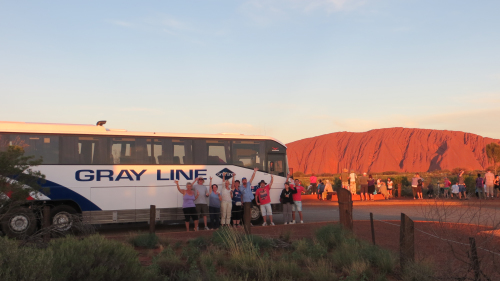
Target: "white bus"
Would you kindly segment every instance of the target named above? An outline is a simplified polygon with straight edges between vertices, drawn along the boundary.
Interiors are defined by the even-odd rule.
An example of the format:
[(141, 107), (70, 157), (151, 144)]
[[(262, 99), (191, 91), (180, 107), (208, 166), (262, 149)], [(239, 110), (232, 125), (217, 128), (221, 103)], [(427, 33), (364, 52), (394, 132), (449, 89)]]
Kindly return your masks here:
[[(42, 186), (42, 195), (26, 204), (27, 209), (17, 213), (8, 213), (1, 222), (2, 231), (10, 236), (30, 234), (36, 230), (35, 217), (26, 212), (30, 204), (45, 204), (51, 206), (51, 216), (53, 223), (71, 221), (72, 214), (81, 214), (84, 220), (92, 224), (143, 222), (149, 221), (149, 205), (156, 205), (156, 217), (157, 221), (182, 220), (182, 195), (177, 191), (174, 180), (179, 180), (181, 187), (199, 177), (204, 177), (208, 187), (208, 179), (213, 176), (213, 183), (221, 185), (223, 172), (227, 172), (230, 178), (234, 172), (238, 180), (244, 177), (250, 178), (255, 167), (259, 169), (252, 184), (255, 186), (262, 180), (270, 182), (270, 175), (274, 174), (274, 182), (271, 192), (273, 210), (280, 211), (279, 196), (285, 182), (288, 169), (287, 164), (286, 145), (270, 137), (235, 134), (184, 134), (149, 132), (130, 132), (126, 130), (106, 129), (101, 121), (96, 125), (51, 124), (15, 122), (0, 122), (0, 151), (5, 151), (9, 145), (19, 145), (24, 147), (25, 155), (42, 157), (43, 164), (35, 168), (47, 177)], [(255, 206), (252, 210), (252, 220), (261, 220), (259, 207)], [(70, 229), (71, 223), (61, 226), (62, 230)]]

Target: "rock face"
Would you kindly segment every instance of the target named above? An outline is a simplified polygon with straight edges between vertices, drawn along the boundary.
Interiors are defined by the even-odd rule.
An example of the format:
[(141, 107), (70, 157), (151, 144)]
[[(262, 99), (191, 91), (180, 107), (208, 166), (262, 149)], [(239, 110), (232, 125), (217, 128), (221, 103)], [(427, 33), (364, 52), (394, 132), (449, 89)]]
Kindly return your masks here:
[(381, 172), (386, 171), (409, 172), (441, 170), (451, 170), (458, 167), (462, 167), (471, 170), (484, 169), (493, 164), (488, 162), (485, 150), (486, 145), (493, 142), (500, 144), (500, 140), (482, 137), (474, 134), (454, 131), (402, 128), (388, 128), (386, 129), (378, 129), (360, 133), (344, 132), (333, 133), (297, 141), (287, 144), (289, 165), (295, 171), (301, 171), (307, 173), (339, 173), (342, 168), (353, 169), (358, 172)]

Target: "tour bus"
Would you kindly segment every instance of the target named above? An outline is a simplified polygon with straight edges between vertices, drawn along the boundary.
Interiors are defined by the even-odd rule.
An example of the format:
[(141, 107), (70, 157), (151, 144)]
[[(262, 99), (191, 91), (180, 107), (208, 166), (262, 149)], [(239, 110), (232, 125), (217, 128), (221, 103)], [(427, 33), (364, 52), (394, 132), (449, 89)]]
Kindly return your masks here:
[[(181, 188), (198, 177), (204, 177), (207, 188), (211, 176), (214, 184), (222, 185), (222, 173), (227, 172), (226, 178), (230, 180), (234, 173), (236, 179), (251, 178), (254, 168), (259, 168), (251, 185), (256, 187), (261, 180), (269, 183), (273, 174), (274, 183), (270, 192), (273, 211), (280, 212), (279, 196), (285, 182), (288, 169), (287, 164), (286, 145), (270, 137), (227, 133), (215, 134), (194, 134), (147, 132), (132, 132), (122, 129), (109, 129), (104, 127), (105, 121), (100, 121), (95, 125), (54, 124), (15, 122), (0, 122), (0, 151), (4, 151), (11, 145), (23, 146), (26, 156), (42, 157), (44, 163), (34, 168), (46, 176), (39, 194), (26, 204), (25, 208), (18, 208), (2, 217), (1, 227), (3, 232), (10, 236), (28, 235), (34, 232), (39, 224), (30, 210), (30, 204), (44, 204), (50, 206), (52, 223), (58, 225), (60, 231), (69, 231), (75, 214), (80, 214), (84, 221), (93, 224), (148, 222), (150, 217), (150, 205), (156, 205), (156, 221), (182, 220), (182, 195), (178, 191), (174, 181), (178, 180)], [(251, 214), (253, 221), (261, 221), (260, 209), (254, 203)]]

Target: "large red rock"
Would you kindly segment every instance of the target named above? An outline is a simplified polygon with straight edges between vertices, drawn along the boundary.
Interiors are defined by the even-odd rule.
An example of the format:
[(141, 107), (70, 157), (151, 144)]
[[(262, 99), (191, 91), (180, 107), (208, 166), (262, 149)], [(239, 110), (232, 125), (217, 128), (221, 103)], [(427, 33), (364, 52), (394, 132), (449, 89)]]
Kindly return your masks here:
[(480, 170), (492, 165), (488, 160), (485, 150), (486, 145), (493, 142), (500, 144), (500, 140), (482, 137), (474, 134), (455, 131), (403, 128), (389, 128), (385, 129), (378, 129), (360, 133), (346, 132), (333, 133), (300, 140), (287, 144), (289, 165), (295, 171), (322, 173), (339, 173), (342, 168), (353, 169), (358, 172), (381, 172), (386, 171), (409, 172), (441, 170), (451, 170), (458, 167), (462, 167), (471, 170)]

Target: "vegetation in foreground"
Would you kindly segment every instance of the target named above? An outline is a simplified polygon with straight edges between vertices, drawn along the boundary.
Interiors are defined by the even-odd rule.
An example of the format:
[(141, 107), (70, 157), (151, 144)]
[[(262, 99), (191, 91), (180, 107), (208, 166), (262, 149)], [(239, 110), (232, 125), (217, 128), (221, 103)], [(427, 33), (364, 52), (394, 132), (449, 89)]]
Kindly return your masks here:
[[(104, 280), (108, 281), (119, 280), (275, 280), (432, 280), (432, 270), (427, 266), (418, 265), (401, 272), (397, 266), (397, 259), (391, 252), (355, 238), (352, 233), (335, 224), (318, 229), (312, 239), (297, 240), (292, 243), (281, 240), (266, 239), (259, 236), (245, 235), (232, 229), (223, 229), (216, 232), (209, 238), (201, 237), (184, 244), (167, 245), (153, 260), (149, 267), (140, 266), (137, 253), (132, 246), (95, 235), (81, 239), (69, 237), (54, 240), (44, 248), (22, 246), (16, 241), (5, 238), (0, 238), (0, 280)], [(149, 248), (156, 239), (144, 236), (138, 241), (148, 240), (145, 246)], [(132, 238), (131, 242), (138, 242)]]

